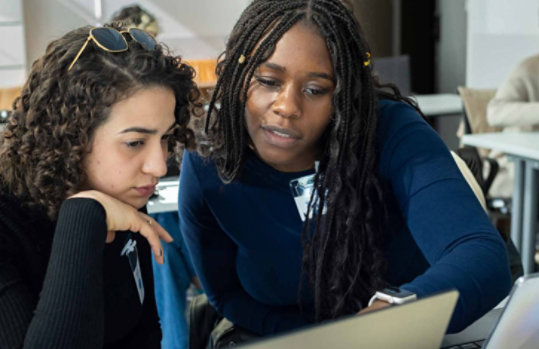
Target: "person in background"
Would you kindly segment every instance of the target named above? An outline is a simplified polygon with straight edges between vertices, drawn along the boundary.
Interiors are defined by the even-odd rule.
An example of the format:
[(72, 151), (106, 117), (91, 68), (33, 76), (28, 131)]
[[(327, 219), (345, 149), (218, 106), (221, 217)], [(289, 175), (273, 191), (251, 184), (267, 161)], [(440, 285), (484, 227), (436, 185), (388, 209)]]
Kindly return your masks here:
[(499, 303), (509, 293), (511, 282), (505, 245), (455, 164), (445, 144), (411, 104), (395, 90), (385, 90), (373, 80), (370, 49), (349, 7), (339, 0), (253, 0), (246, 8), (233, 28), (217, 67), (218, 80), (207, 114), (206, 139), (200, 139), (198, 152), (185, 152), (182, 163), (179, 200), (180, 228), (209, 303), (233, 325), (214, 337), (219, 326), (214, 328), (210, 341), (213, 346), (227, 345), (247, 337), (226, 338), (236, 330), (260, 336), (268, 336), (326, 320), (391, 306), (375, 295), (389, 286), (397, 287), (403, 299), (419, 298), (450, 289), (458, 289), (460, 296), (448, 329), (449, 333), (461, 330)]
[[(489, 103), (487, 109), (487, 120), (490, 126), (498, 127), (502, 128), (503, 132), (526, 132), (539, 130), (539, 55), (535, 55), (525, 59), (517, 65), (498, 88), (494, 97)], [(494, 151), (488, 156), (496, 158), (500, 166), (499, 170), (489, 192), (492, 196), (511, 197), (513, 186), (514, 170), (513, 165), (507, 158), (507, 156), (503, 156), (498, 152)]]
[[(149, 214), (175, 239), (172, 243), (163, 245), (163, 251), (167, 264), (159, 265), (153, 259), (154, 287), (157, 306), (163, 337), (161, 343), (163, 349), (177, 349), (188, 348), (188, 326), (185, 315), (187, 303), (187, 292), (190, 288), (196, 293), (200, 293), (200, 285), (195, 275), (191, 260), (179, 229), (178, 211), (169, 211)], [(119, 22), (128, 27), (133, 27), (148, 31), (154, 36), (159, 35), (159, 26), (156, 17), (138, 5), (121, 8), (114, 16), (113, 14), (112, 22)], [(177, 177), (179, 173), (179, 164), (177, 158), (170, 158), (167, 163), (167, 172), (165, 177)]]
[(145, 31), (149, 33), (155, 37), (159, 34), (160, 29), (156, 17), (144, 9), (137, 5), (133, 5), (131, 6), (123, 7), (112, 15), (111, 22), (117, 22), (121, 23), (124, 27), (134, 27)]
[(166, 159), (181, 146), (194, 147), (193, 132), (187, 127), (198, 98), (193, 69), (171, 54), (148, 34), (140, 30), (111, 26), (99, 28), (84, 27), (73, 30), (49, 44), (44, 55), (34, 62), (20, 97), (16, 99), (0, 143), (0, 348), (159, 348), (161, 337), (153, 290), (151, 250), (159, 264), (164, 262), (161, 239), (168, 243), (173, 239), (159, 224), (145, 213), (145, 206), (161, 176), (166, 173)]

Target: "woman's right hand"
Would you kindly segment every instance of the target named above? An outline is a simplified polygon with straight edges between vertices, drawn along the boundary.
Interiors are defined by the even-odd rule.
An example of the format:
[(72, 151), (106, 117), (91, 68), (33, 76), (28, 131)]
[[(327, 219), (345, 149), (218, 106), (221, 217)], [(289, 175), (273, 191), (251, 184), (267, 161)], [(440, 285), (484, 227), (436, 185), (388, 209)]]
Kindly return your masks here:
[(166, 242), (172, 242), (173, 240), (169, 233), (154, 220), (149, 216), (137, 210), (133, 207), (111, 196), (95, 190), (82, 191), (69, 197), (70, 198), (90, 198), (96, 200), (104, 207), (106, 214), (107, 233), (106, 242), (109, 243), (114, 240), (116, 231), (122, 231), (127, 230), (140, 233), (144, 237), (145, 237), (150, 245), (156, 260), (159, 264), (163, 264), (163, 250), (160, 239)]

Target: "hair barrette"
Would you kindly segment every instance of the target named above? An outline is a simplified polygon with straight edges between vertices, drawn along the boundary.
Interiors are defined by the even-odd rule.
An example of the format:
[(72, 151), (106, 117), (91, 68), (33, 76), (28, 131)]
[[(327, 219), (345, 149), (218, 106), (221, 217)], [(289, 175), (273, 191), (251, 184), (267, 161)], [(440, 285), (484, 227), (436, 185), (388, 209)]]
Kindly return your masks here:
[(366, 52), (367, 60), (363, 63), (365, 67), (370, 65), (371, 61), (371, 56), (370, 52)]

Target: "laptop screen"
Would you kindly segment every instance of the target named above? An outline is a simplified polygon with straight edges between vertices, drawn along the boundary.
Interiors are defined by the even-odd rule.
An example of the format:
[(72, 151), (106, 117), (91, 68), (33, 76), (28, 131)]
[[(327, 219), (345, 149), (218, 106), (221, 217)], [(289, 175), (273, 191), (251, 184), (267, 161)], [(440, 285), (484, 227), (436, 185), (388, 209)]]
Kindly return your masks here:
[(522, 278), (516, 281), (507, 304), (499, 320), (487, 342), (485, 348), (488, 349), (504, 349), (508, 348), (517, 349), (535, 349), (539, 348), (539, 272)]
[(264, 340), (248, 345), (244, 349), (296, 349), (300, 348), (319, 349), (349, 349), (353, 348), (378, 349), (396, 348), (401, 349), (427, 349), (438, 348), (445, 332), (458, 297), (458, 292), (453, 290), (424, 298), (398, 306), (389, 307), (361, 315), (355, 315), (339, 320), (324, 323), (291, 333)]

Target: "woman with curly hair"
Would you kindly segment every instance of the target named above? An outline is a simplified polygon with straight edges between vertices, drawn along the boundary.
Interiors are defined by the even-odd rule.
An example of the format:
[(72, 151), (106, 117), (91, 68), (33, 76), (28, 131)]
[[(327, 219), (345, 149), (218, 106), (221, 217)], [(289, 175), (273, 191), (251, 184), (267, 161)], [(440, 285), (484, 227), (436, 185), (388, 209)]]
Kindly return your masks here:
[(151, 250), (159, 263), (164, 263), (160, 240), (171, 241), (169, 234), (146, 214), (144, 208), (160, 177), (166, 173), (166, 157), (183, 146), (192, 147), (194, 138), (187, 126), (199, 92), (193, 82), (194, 72), (142, 30), (107, 27), (100, 28), (82, 27), (49, 44), (44, 55), (34, 63), (2, 136), (0, 147), (0, 348), (98, 348), (105, 347), (158, 348), (161, 336), (153, 292)]
[(340, 0), (254, 0), (246, 8), (233, 29), (217, 68), (218, 80), (210, 106), (206, 125), (207, 139), (200, 143), (199, 153), (188, 152), (184, 155), (180, 180), (179, 208), (181, 227), (197, 273), (210, 302), (220, 314), (237, 326), (259, 335), (268, 335), (297, 328), (312, 323), (387, 306), (381, 291), (390, 286), (401, 288), (397, 295), (403, 300), (426, 296), (443, 290), (458, 289), (460, 297), (448, 331), (461, 330), (498, 303), (509, 292), (511, 281), (504, 243), (457, 167), (444, 143), (413, 106), (395, 90), (383, 90), (374, 78), (369, 48), (351, 11)]

